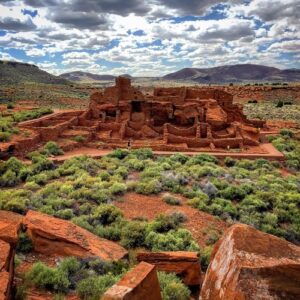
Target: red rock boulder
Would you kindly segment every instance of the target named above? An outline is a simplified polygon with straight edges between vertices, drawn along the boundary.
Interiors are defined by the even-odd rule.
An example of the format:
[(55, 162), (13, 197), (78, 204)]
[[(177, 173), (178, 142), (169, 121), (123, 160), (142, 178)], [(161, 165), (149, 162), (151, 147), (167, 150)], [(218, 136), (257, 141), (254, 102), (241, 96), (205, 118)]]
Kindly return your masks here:
[(13, 263), (14, 257), (14, 251), (8, 243), (4, 241), (0, 240), (0, 300), (3, 300), (10, 299), (10, 293), (13, 277), (13, 273), (14, 267)]
[(147, 262), (156, 266), (157, 270), (167, 272), (171, 272), (175, 273), (182, 278), (183, 282), (187, 285), (199, 285), (201, 282), (201, 268), (198, 253), (196, 252), (191, 252), (177, 251), (175, 252), (142, 252), (137, 254), (137, 260)]
[(101, 300), (161, 300), (160, 288), (156, 271), (154, 266), (145, 262), (141, 262), (132, 270), (125, 274), (125, 276), (116, 284), (112, 287), (102, 296)]
[(33, 211), (29, 211), (24, 218), (23, 222), (27, 229), (28, 234), (32, 240), (34, 249), (37, 252), (57, 256), (73, 256), (80, 257), (97, 256), (104, 260), (118, 260), (124, 258), (128, 253), (124, 248), (113, 242), (105, 239), (100, 238), (76, 225), (68, 221), (63, 220)]
[(20, 229), (23, 217), (23, 216), (12, 212), (0, 210), (0, 240), (6, 241), (6, 242), (11, 244), (16, 245), (18, 238), (18, 233)]
[(251, 299), (256, 300), (287, 299), (300, 299), (300, 248), (291, 243), (276, 237), (259, 231), (249, 226), (241, 224), (237, 224), (229, 228), (215, 246), (212, 254), (211, 261), (205, 277), (200, 296), (200, 300), (245, 300)]

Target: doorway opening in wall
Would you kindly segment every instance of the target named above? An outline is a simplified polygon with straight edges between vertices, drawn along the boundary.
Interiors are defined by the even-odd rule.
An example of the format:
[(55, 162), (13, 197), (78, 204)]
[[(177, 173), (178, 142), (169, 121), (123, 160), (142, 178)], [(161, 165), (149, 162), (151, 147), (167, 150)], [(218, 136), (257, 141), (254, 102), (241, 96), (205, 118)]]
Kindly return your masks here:
[(139, 101), (133, 101), (131, 102), (132, 108), (132, 112), (141, 112), (141, 102)]

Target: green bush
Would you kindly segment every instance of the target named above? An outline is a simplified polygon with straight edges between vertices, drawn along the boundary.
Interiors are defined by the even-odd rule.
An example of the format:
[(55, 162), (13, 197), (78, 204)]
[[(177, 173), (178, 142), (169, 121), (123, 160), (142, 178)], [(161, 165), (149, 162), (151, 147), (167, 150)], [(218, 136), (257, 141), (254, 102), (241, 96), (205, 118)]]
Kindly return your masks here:
[(280, 132), (280, 134), (289, 138), (292, 138), (294, 135), (293, 131), (292, 131), (288, 129), (281, 129)]
[(20, 111), (13, 114), (13, 118), (15, 122), (20, 122), (32, 119), (35, 119), (47, 114), (49, 114), (53, 112), (50, 108), (43, 108), (39, 109), (24, 111)]
[(127, 187), (126, 184), (117, 182), (114, 182), (110, 188), (109, 189), (109, 190), (112, 194), (117, 195), (123, 194), (127, 191)]
[(27, 253), (31, 251), (33, 247), (32, 242), (28, 235), (26, 233), (22, 232), (21, 232), (18, 237), (17, 250), (18, 252)]
[(128, 249), (133, 248), (143, 247), (145, 243), (146, 231), (146, 224), (142, 222), (136, 221), (132, 221), (127, 224), (122, 230), (121, 237), (121, 245), (122, 245)]
[(159, 233), (152, 231), (148, 233), (145, 240), (145, 244), (147, 248), (153, 251), (199, 251), (199, 247), (197, 243), (193, 239), (191, 234), (188, 230), (184, 229), (179, 229), (177, 230), (171, 230), (165, 233)]
[(121, 210), (115, 206), (114, 205), (106, 204), (102, 204), (97, 207), (94, 212), (92, 216), (93, 222), (94, 225), (98, 224), (105, 225), (109, 225), (121, 219), (123, 215)]
[(190, 299), (190, 291), (176, 275), (172, 273), (158, 272), (158, 277), (161, 290), (161, 292), (163, 300), (186, 300)]
[(99, 300), (104, 293), (119, 280), (119, 277), (111, 274), (105, 274), (107, 275), (99, 276), (95, 276), (84, 279), (78, 283), (76, 290), (77, 294), (79, 295), (80, 299), (87, 300)]
[(236, 160), (230, 157), (226, 157), (224, 160), (224, 164), (228, 167), (232, 167), (236, 164)]
[(121, 230), (122, 232), (121, 224), (117, 224), (119, 223), (108, 226), (103, 226), (99, 225), (95, 227), (94, 233), (99, 236), (103, 238), (108, 239), (114, 241), (119, 241), (121, 238)]
[(139, 159), (141, 160), (145, 160), (153, 157), (153, 153), (151, 148), (141, 148), (139, 149), (134, 150), (133, 149), (132, 154), (135, 156)]
[(76, 136), (72, 139), (75, 141), (79, 143), (81, 143), (85, 141), (85, 138), (83, 136), (77, 135), (79, 136)]
[(210, 262), (210, 259), (213, 248), (213, 246), (207, 246), (200, 250), (201, 266), (202, 271), (207, 269)]
[(114, 150), (111, 154), (110, 152), (109, 157), (117, 158), (119, 159), (123, 159), (129, 154), (129, 150), (125, 149), (118, 149)]
[(184, 222), (188, 219), (187, 218), (183, 213), (179, 212), (173, 212), (170, 214), (161, 214), (156, 217), (154, 221), (151, 222), (148, 226), (150, 230), (157, 232), (165, 232), (169, 231), (173, 229), (177, 229), (180, 225), (180, 224)]
[(165, 194), (164, 196), (163, 194), (162, 200), (168, 204), (171, 205), (181, 205), (181, 201), (180, 199), (173, 196), (169, 194)]
[(63, 292), (67, 290), (70, 285), (70, 282), (68, 278), (68, 273), (64, 272), (58, 268), (51, 268), (40, 262), (36, 262), (31, 268), (30, 271), (27, 272), (25, 276), (26, 280), (33, 284), (39, 288), (51, 290), (59, 292)]
[(145, 181), (141, 181), (137, 183), (135, 187), (135, 191), (140, 194), (148, 195), (151, 194), (158, 194), (162, 189), (162, 185), (160, 181), (156, 179), (152, 179)]
[(50, 142), (47, 142), (43, 149), (42, 153), (46, 155), (52, 155), (56, 156), (64, 154), (63, 150), (58, 146), (56, 142), (52, 141), (48, 141)]

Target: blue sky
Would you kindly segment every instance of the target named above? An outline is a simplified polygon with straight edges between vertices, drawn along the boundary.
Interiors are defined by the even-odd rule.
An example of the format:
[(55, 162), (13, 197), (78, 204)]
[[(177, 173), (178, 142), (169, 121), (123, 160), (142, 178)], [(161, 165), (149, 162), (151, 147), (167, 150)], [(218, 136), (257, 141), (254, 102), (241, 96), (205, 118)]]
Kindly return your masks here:
[(300, 0), (226, 0), (222, 1), (208, 0), (113, 0), (46, 0), (42, 1), (34, 0), (17, 1), (13, 0), (0, 0), (0, 59), (13, 60), (32, 63), (49, 72), (56, 74), (78, 70), (101, 74), (117, 74), (129, 73), (136, 76), (160, 76), (187, 67), (203, 68), (229, 64), (250, 63), (262, 64), (282, 68), (300, 68)]

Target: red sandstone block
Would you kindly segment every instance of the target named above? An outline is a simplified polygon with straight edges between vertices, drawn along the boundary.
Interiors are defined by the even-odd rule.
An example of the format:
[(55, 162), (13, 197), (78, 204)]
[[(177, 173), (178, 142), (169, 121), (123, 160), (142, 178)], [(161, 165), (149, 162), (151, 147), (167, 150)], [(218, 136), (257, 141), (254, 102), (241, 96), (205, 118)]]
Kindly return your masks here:
[(161, 300), (160, 288), (155, 268), (156, 267), (145, 262), (141, 262), (132, 270), (125, 274), (125, 276), (116, 284), (112, 287), (103, 295), (102, 300)]
[(183, 282), (187, 285), (199, 285), (201, 282), (201, 268), (198, 253), (194, 252), (177, 251), (175, 252), (143, 252), (137, 254), (137, 260), (147, 262), (156, 266), (157, 270), (167, 272), (171, 272), (175, 273), (182, 278)]

